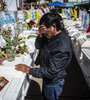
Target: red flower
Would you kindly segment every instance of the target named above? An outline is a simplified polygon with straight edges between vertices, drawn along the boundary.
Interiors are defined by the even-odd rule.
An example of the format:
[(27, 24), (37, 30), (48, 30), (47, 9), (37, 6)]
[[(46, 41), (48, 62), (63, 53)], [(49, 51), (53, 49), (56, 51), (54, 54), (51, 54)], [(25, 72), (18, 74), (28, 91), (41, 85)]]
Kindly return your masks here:
[(17, 54), (19, 54), (19, 51), (16, 51)]
[(29, 20), (31, 21), (27, 24), (29, 25), (33, 25), (36, 24), (33, 20)]
[(35, 26), (38, 27), (40, 25), (38, 24)]
[(24, 54), (23, 50), (22, 52), (21, 50), (21, 54)]
[(41, 8), (40, 8), (43, 13), (45, 13), (45, 11)]

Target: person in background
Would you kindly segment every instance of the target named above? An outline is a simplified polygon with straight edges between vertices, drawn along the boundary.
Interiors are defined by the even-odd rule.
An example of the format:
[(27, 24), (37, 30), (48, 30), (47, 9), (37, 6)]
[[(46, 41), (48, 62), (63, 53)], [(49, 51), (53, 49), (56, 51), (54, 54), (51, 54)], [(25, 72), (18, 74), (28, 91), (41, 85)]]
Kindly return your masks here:
[(26, 5), (26, 10), (29, 10), (28, 5)]
[(44, 12), (45, 14), (45, 12), (43, 8), (40, 8), (43, 14)]
[(77, 9), (75, 7), (74, 12), (74, 21), (78, 20), (77, 19)]
[(74, 15), (73, 8), (71, 8), (71, 9), (71, 18), (72, 20)]
[(44, 98), (44, 100), (58, 100), (59, 97), (62, 91), (65, 80), (64, 80), (67, 74), (66, 73), (66, 69), (70, 62), (72, 58), (72, 45), (70, 37), (66, 34), (66, 29), (65, 31), (64, 25), (62, 19), (62, 17), (57, 13), (56, 13), (51, 12), (47, 13), (41, 17), (39, 25), (39, 31), (37, 39), (35, 44), (37, 49), (41, 49), (40, 62), (40, 68), (29, 68), (31, 67), (24, 64), (17, 64), (16, 66), (16, 70), (21, 71), (27, 74), (29, 74), (33, 76), (38, 78), (42, 78), (43, 80), (43, 85), (42, 94)]

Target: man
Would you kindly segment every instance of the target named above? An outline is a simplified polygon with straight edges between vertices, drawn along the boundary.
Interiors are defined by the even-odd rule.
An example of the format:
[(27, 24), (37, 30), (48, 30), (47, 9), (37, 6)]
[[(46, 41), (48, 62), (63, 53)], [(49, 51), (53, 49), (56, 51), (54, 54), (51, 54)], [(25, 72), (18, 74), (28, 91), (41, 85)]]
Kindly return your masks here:
[(37, 49), (41, 49), (40, 62), (40, 68), (31, 68), (28, 66), (24, 64), (20, 64), (16, 65), (16, 69), (24, 72), (38, 78), (42, 78), (43, 80), (43, 89), (42, 93), (45, 100), (58, 100), (58, 98), (60, 95), (61, 94), (64, 83), (64, 79), (66, 75), (66, 68), (70, 62), (72, 57), (72, 45), (71, 41), (69, 37), (66, 33), (62, 20), (61, 16), (59, 14), (55, 13), (51, 12), (53, 13), (47, 13), (41, 17), (39, 25), (40, 25), (39, 29), (39, 33), (35, 44)]

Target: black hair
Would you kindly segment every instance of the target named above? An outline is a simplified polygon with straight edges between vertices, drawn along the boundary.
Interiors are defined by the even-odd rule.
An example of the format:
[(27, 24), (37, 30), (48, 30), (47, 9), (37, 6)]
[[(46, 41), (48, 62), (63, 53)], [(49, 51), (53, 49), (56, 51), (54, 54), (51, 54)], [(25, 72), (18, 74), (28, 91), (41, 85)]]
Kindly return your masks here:
[(50, 9), (50, 12), (55, 13), (57, 13), (57, 10), (55, 9)]
[(51, 13), (47, 13), (45, 14), (41, 17), (39, 25), (45, 24), (44, 25), (48, 28), (50, 28), (54, 23), (56, 25), (56, 29), (57, 31), (61, 30), (61, 31), (65, 29), (64, 26), (62, 17), (57, 13), (49, 12)]

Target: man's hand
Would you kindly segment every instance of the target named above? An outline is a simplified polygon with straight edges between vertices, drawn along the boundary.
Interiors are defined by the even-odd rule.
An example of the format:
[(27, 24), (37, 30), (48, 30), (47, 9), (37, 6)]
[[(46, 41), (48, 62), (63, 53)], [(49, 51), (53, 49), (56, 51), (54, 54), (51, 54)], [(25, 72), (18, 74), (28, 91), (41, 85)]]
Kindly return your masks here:
[(17, 64), (16, 66), (15, 64), (15, 69), (19, 71), (21, 71), (27, 74), (29, 73), (30, 69), (30, 67), (24, 64)]
[(44, 25), (40, 25), (38, 32), (38, 36), (39, 34), (41, 38), (43, 33), (44, 34), (48, 32), (45, 30), (47, 30), (45, 26)]

